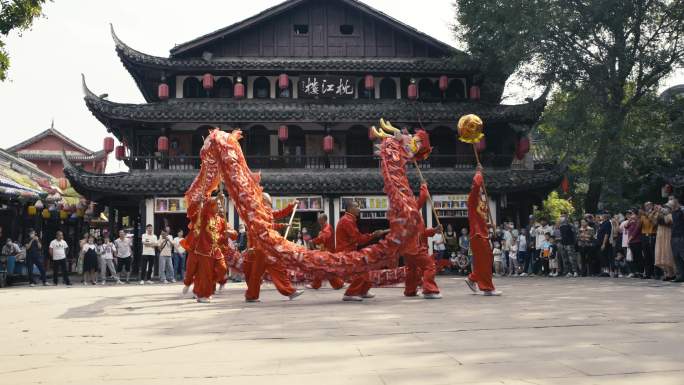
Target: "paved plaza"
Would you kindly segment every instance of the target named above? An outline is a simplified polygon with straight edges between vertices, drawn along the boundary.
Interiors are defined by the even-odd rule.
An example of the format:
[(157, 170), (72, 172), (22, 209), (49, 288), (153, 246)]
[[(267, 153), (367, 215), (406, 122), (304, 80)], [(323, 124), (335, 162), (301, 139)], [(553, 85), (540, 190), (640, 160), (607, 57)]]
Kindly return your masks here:
[(461, 278), (445, 276), (438, 279), (445, 299), (437, 301), (403, 298), (401, 288), (374, 289), (378, 298), (361, 303), (341, 303), (341, 293), (327, 289), (308, 291), (296, 301), (284, 301), (270, 285), (265, 285), (261, 304), (244, 304), (242, 284), (233, 284), (210, 305), (179, 298), (180, 285), (12, 288), (0, 290), (0, 306), (2, 310), (0, 377), (1, 384), (298, 384), (334, 385), (339, 384), (510, 384), (567, 385), (592, 384), (684, 384), (684, 286), (651, 281), (620, 279), (498, 279), (498, 287), (505, 292), (503, 297), (484, 297), (469, 294)]

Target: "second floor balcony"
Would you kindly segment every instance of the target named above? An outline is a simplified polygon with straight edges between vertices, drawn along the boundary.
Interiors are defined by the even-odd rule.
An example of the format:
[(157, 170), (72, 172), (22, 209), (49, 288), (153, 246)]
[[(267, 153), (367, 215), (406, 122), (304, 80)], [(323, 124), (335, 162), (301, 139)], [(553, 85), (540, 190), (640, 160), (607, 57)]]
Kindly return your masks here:
[[(379, 166), (379, 158), (371, 155), (303, 155), (281, 156), (248, 156), (245, 157), (250, 168), (255, 170), (262, 169), (325, 169), (374, 168)], [(194, 170), (200, 168), (200, 156), (159, 156), (153, 155), (151, 156), (130, 156), (123, 160), (132, 170)], [(472, 154), (442, 155), (434, 154), (426, 160), (418, 163), (421, 169), (443, 168), (448, 169), (473, 169), (477, 162)], [(520, 169), (524, 167), (522, 162), (509, 155), (482, 154), (481, 161), (484, 167), (500, 169)]]

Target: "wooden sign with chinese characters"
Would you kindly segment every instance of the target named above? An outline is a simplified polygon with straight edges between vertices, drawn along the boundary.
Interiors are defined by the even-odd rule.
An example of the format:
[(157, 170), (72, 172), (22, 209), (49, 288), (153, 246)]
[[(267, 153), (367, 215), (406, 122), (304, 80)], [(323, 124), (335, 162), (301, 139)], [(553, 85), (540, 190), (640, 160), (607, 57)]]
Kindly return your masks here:
[(335, 76), (301, 76), (298, 85), (298, 92), (299, 98), (353, 98), (355, 93), (354, 78)]

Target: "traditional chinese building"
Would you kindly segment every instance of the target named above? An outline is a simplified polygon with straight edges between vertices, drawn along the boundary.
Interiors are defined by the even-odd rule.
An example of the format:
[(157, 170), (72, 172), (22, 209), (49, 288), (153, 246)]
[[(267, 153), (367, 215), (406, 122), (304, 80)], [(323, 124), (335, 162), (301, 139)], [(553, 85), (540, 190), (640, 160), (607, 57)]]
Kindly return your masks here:
[[(537, 121), (545, 105), (545, 97), (520, 105), (502, 105), (479, 92), (488, 77), (469, 56), (356, 0), (290, 0), (247, 19), (172, 48), (169, 57), (155, 57), (132, 49), (111, 30), (116, 52), (147, 102), (140, 104), (120, 103), (100, 98), (83, 83), (87, 108), (125, 145), (116, 149), (116, 156), (130, 168), (129, 172), (108, 175), (84, 170), (68, 160), (64, 171), (78, 192), (110, 208), (109, 219), (118, 222), (128, 216), (141, 224), (154, 223), (156, 230), (165, 223), (176, 229), (186, 225), (182, 196), (197, 173), (201, 143), (212, 126), (228, 131), (238, 127), (244, 131), (243, 149), (252, 170), (262, 170), (262, 183), (278, 208), (296, 197), (301, 200), (298, 218), (304, 226), (313, 224), (317, 212), (326, 212), (335, 224), (349, 199), (359, 200), (362, 210), (361, 228), (386, 228), (387, 201), (368, 129), (383, 116), (399, 127), (427, 129), (434, 149), (432, 156), (420, 165), (434, 195), (435, 207), (443, 223), (452, 223), (460, 228), (466, 225), (465, 198), (471, 183), (475, 163), (472, 146), (458, 142), (455, 127), (459, 116), (475, 112), (485, 120), (486, 143), (478, 147), (486, 172), (486, 180), (496, 221), (508, 219), (524, 223), (533, 206), (562, 180), (558, 166), (533, 157), (527, 133)], [(230, 204), (230, 222), (235, 226), (240, 220)], [(424, 212), (429, 225), (435, 222), (429, 208)], [(418, 187), (417, 173), (410, 169), (411, 181)]]
[(50, 128), (18, 144), (7, 149), (8, 152), (15, 154), (18, 158), (28, 160), (37, 166), (42, 170), (56, 178), (64, 177), (64, 167), (61, 155), (63, 150), (68, 158), (74, 165), (82, 167), (85, 171), (97, 173), (104, 173), (107, 161), (107, 153), (104, 149), (99, 151), (92, 151), (79, 144), (54, 128), (54, 120)]

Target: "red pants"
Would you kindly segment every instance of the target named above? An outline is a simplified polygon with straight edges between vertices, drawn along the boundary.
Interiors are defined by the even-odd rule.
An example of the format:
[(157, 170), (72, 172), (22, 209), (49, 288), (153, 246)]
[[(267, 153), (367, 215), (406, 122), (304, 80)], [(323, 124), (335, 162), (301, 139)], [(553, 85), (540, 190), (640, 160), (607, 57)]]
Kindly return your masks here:
[(345, 296), (361, 296), (367, 294), (370, 289), (372, 285), (370, 281), (370, 276), (368, 272), (366, 272), (358, 275), (353, 279), (350, 285), (345, 292)]
[(292, 285), (288, 277), (287, 270), (279, 263), (266, 263), (266, 257), (261, 251), (254, 251), (249, 261), (245, 261), (244, 266), (244, 270), (247, 283), (247, 290), (244, 297), (249, 300), (255, 300), (259, 298), (260, 290), (263, 274), (267, 271), (271, 277), (272, 281), (280, 293), (285, 296), (291, 296), (296, 290)]
[[(344, 285), (344, 280), (338, 277), (334, 276), (328, 276), (328, 281), (329, 281), (332, 288), (337, 290), (338, 289), (342, 288)], [(325, 276), (323, 275), (316, 275), (311, 283), (311, 287), (315, 289), (319, 289), (322, 285), (323, 280)]]
[(407, 269), (407, 273), (404, 294), (406, 296), (413, 296), (417, 295), (417, 289), (418, 285), (422, 280), (422, 290), (424, 294), (438, 294), (440, 291), (435, 281), (436, 269), (434, 259), (428, 254), (427, 249), (421, 249), (416, 255), (403, 255)]
[(195, 253), (191, 252), (187, 255), (186, 265), (186, 269), (184, 279), (184, 285), (189, 286), (193, 284), (194, 280), (198, 267), (198, 258)]
[(481, 291), (491, 291), (495, 289), (492, 279), (493, 254), (488, 239), (477, 237), (471, 237), (470, 247), (471, 247), (473, 254), (473, 270), (469, 277), (471, 281), (476, 282)]
[(216, 287), (216, 283), (224, 277), (227, 271), (227, 267), (223, 258), (198, 257), (197, 272), (194, 280), (193, 293), (199, 298), (207, 298), (213, 295)]

